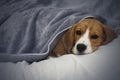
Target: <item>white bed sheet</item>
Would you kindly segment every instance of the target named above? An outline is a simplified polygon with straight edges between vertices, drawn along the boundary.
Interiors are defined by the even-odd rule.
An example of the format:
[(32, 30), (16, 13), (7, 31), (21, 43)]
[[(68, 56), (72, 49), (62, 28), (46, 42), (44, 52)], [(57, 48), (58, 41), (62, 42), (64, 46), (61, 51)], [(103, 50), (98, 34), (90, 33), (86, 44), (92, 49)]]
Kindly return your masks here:
[(106, 45), (100, 47), (98, 50), (91, 54), (85, 55), (75, 55), (69, 54), (71, 55), (65, 55), (58, 58), (49, 58), (49, 59), (38, 62), (35, 62), (31, 64), (29, 64), (26, 62), (25, 61), (16, 63), (9, 63), (11, 62), (5, 63), (0, 63), (0, 80), (120, 80), (120, 36), (112, 42)]

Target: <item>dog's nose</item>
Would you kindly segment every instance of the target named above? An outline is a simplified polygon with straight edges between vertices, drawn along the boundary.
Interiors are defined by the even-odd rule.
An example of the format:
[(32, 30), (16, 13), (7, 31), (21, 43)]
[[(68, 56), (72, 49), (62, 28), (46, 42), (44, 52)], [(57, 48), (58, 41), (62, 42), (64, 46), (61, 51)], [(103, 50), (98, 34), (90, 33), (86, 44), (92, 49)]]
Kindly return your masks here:
[(86, 49), (86, 45), (82, 44), (78, 44), (77, 46), (77, 50), (80, 52), (82, 52)]

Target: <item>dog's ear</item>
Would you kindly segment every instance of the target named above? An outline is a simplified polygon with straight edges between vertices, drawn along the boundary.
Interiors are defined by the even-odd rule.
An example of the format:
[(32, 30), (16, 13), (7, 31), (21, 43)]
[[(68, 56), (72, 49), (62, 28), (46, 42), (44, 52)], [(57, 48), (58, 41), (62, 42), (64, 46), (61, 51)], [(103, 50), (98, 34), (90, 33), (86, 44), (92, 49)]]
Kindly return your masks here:
[(72, 49), (75, 43), (75, 30), (76, 24), (75, 24), (67, 31), (66, 32), (64, 36), (64, 45), (66, 48), (68, 53), (71, 53), (72, 51)]
[(102, 44), (103, 44), (103, 45), (108, 43), (114, 39), (117, 38), (117, 35), (114, 30), (110, 29), (108, 26), (104, 25), (103, 27), (104, 35), (103, 33), (104, 37), (104, 40)]

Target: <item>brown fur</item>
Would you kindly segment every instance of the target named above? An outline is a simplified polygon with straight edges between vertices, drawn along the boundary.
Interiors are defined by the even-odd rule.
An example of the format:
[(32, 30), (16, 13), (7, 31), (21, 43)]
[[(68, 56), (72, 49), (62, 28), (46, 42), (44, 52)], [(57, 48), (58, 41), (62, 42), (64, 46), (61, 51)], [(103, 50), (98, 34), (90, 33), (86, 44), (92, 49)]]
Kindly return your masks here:
[[(89, 27), (91, 31), (90, 31), (89, 35), (90, 33), (90, 38), (92, 34), (93, 35), (96, 34), (100, 37), (97, 39), (90, 39), (91, 41), (92, 47), (94, 52), (100, 45), (109, 43), (111, 41), (115, 38), (117, 37), (116, 33), (108, 27), (103, 24), (97, 20), (96, 19), (92, 19), (88, 18), (86, 19), (82, 20), (84, 21), (78, 22), (78, 23), (73, 25), (72, 28), (71, 28), (65, 32), (54, 48), (50, 54), (50, 56), (54, 56), (57, 57), (59, 55), (69, 54), (72, 53), (72, 49), (75, 44), (79, 39), (85, 32), (88, 27)], [(82, 34), (80, 35), (76, 35), (75, 32), (76, 31), (78, 30), (81, 30), (82, 32)]]

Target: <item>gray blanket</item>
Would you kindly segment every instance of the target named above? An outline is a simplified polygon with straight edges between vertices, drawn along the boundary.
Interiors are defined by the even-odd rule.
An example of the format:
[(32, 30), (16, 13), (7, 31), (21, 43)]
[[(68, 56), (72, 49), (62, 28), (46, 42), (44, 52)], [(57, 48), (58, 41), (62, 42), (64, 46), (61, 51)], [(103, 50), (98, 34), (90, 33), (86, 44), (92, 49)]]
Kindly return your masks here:
[[(119, 29), (120, 23), (120, 10), (117, 9), (120, 9), (120, 1), (118, 0), (69, 0), (43, 0), (45, 1), (39, 0), (1, 0), (0, 3), (0, 61), (18, 61), (25, 60), (30, 62), (33, 61), (38, 61), (44, 59), (48, 56), (48, 54), (53, 48), (65, 30), (69, 29), (73, 24), (86, 17), (95, 17), (109, 26), (114, 29), (118, 33), (120, 33), (120, 27)], [(98, 16), (103, 16), (101, 17), (105, 19), (102, 19)]]

